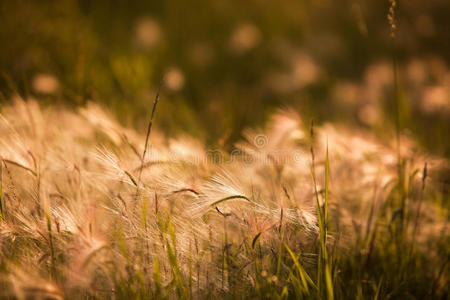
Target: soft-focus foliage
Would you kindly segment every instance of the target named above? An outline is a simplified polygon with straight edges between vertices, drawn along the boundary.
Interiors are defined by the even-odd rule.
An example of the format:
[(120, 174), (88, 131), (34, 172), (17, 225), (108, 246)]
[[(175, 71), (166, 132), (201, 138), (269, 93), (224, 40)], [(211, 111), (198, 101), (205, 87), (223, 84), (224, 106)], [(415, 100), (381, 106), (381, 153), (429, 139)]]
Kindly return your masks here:
[[(105, 103), (125, 125), (144, 127), (146, 112), (150, 109), (153, 93), (162, 76), (166, 77), (165, 100), (159, 108), (159, 123), (164, 131), (171, 134), (187, 131), (192, 135), (205, 138), (209, 144), (224, 143), (229, 149), (241, 136), (242, 130), (250, 126), (261, 125), (280, 105), (297, 108), (307, 120), (313, 116), (318, 122), (335, 121), (371, 127), (386, 135), (386, 127), (393, 128), (395, 111), (391, 63), (393, 52), (397, 57), (400, 71), (399, 86), (401, 97), (401, 129), (416, 136), (433, 153), (450, 157), (450, 146), (445, 135), (450, 131), (449, 112), (450, 103), (449, 78), (450, 46), (448, 42), (450, 1), (446, 0), (368, 1), (291, 0), (279, 1), (219, 1), (65, 0), (56, 4), (52, 1), (1, 1), (0, 6), (0, 90), (7, 100), (13, 94), (32, 95), (48, 103), (60, 102), (74, 104), (82, 104), (92, 101)], [(390, 38), (390, 26), (387, 17), (391, 2), (396, 3), (394, 18), (396, 28), (395, 41)]]
[(198, 1), (91, 0), (35, 1), (0, 0), (0, 223), (0, 299), (188, 299), (233, 298), (248, 299), (446, 299), (450, 297), (450, 236), (449, 232), (450, 132), (450, 0), (372, 0)]
[[(141, 165), (144, 137), (120, 125), (98, 105), (90, 104), (76, 113), (54, 108), (42, 110), (34, 100), (24, 102), (17, 97), (13, 106), (3, 108), (0, 123), (1, 177), (0, 296), (67, 298), (106, 297), (122, 298), (161, 297), (193, 298), (212, 296), (284, 298), (288, 297), (311, 298), (325, 296), (325, 288), (316, 280), (319, 230), (315, 202), (315, 189), (321, 210), (328, 201), (327, 243), (332, 289), (336, 297), (354, 297), (355, 291), (366, 297), (429, 297), (448, 294), (448, 269), (441, 269), (448, 261), (448, 194), (440, 193), (440, 181), (448, 161), (418, 152), (411, 140), (402, 140), (400, 154), (402, 158), (399, 178), (395, 147), (381, 142), (366, 132), (358, 132), (329, 124), (315, 128), (312, 140), (299, 115), (292, 111), (278, 111), (263, 131), (246, 131), (246, 142), (239, 143), (231, 154), (220, 150), (209, 150), (192, 138), (169, 139), (159, 132), (153, 131), (147, 160)], [(311, 176), (310, 146), (313, 146), (315, 187)], [(423, 191), (423, 163), (428, 162), (428, 177)], [(415, 228), (417, 205), (421, 205), (419, 227)], [(399, 209), (403, 200), (407, 201), (404, 210)], [(307, 278), (302, 285), (300, 272)], [(289, 254), (296, 256), (297, 266)]]

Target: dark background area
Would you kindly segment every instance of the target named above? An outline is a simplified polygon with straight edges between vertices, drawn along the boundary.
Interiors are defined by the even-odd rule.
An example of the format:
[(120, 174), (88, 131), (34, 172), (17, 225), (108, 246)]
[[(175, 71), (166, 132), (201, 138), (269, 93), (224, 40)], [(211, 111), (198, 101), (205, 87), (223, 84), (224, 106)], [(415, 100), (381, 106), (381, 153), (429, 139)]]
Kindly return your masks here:
[(393, 84), (393, 56), (397, 59), (399, 67), (399, 111), (401, 131), (419, 140), (424, 147), (436, 154), (450, 156), (448, 136), (450, 129), (450, 2), (446, 0), (412, 1), (398, 1), (396, 9), (397, 36), (392, 40), (387, 17), (390, 1), (333, 1), (329, 0), (243, 1), (173, 1), (75, 0), (53, 1), (15, 1), (5, 0), (0, 2), (0, 89), (3, 102), (9, 102), (14, 95), (37, 98), (43, 105), (63, 105), (75, 107), (93, 101), (101, 103), (109, 109), (126, 125), (144, 129), (160, 79), (164, 75), (165, 81), (155, 123), (168, 134), (188, 133), (206, 140), (210, 144), (222, 144), (229, 147), (240, 138), (243, 128), (261, 125), (277, 108), (291, 107), (299, 111), (307, 123), (313, 118), (318, 122), (332, 121), (368, 128), (387, 138), (395, 133), (395, 107)]

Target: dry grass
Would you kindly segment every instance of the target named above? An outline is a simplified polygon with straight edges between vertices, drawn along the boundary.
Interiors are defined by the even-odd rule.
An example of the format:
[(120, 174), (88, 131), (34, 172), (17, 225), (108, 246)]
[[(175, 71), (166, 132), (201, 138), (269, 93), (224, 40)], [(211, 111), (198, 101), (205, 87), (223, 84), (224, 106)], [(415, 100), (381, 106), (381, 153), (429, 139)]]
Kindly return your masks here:
[[(41, 109), (36, 102), (17, 100), (14, 105), (2, 109), (0, 125), (1, 188), (0, 255), (0, 298), (209, 298), (217, 296), (231, 298), (365, 298), (448, 297), (448, 194), (442, 191), (441, 176), (449, 166), (446, 160), (420, 153), (413, 141), (402, 139), (400, 149), (402, 160), (399, 168), (395, 142), (381, 142), (366, 132), (326, 125), (314, 128), (314, 135), (310, 136), (300, 117), (294, 111), (280, 111), (262, 131), (248, 130), (244, 141), (231, 153), (209, 150), (198, 141), (188, 138), (170, 139), (153, 129), (146, 158), (142, 161), (145, 137), (121, 126), (102, 108), (91, 104), (75, 113), (60, 109)], [(423, 167), (428, 162), (428, 176), (423, 189)], [(314, 152), (314, 167), (311, 168), (310, 147)]]

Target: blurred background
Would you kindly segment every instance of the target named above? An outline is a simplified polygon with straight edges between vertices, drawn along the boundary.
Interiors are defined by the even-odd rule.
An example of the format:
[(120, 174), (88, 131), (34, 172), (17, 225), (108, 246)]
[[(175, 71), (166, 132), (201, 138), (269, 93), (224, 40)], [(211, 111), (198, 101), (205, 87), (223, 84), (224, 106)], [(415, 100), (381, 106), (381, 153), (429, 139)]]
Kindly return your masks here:
[(0, 2), (0, 87), (2, 104), (18, 96), (37, 99), (42, 105), (80, 106), (91, 100), (100, 103), (112, 111), (124, 125), (144, 129), (160, 79), (164, 75), (165, 81), (155, 120), (155, 125), (168, 134), (187, 133), (205, 140), (208, 144), (228, 147), (241, 138), (243, 128), (260, 126), (278, 108), (291, 107), (298, 111), (308, 124), (312, 118), (319, 123), (328, 121), (372, 129), (380, 136), (391, 137), (395, 134), (396, 107), (394, 95), (393, 56), (398, 60), (398, 90), (400, 125), (402, 133), (418, 140), (425, 148), (433, 153), (450, 157), (448, 133), (450, 128), (450, 0), (410, 0), (397, 2), (395, 18), (397, 28), (395, 40), (390, 37), (390, 27), (387, 16), (390, 5), (389, 0), (341, 0), (228, 1), (170, 0), (161, 1), (91, 0), (34, 1), (4, 0)]

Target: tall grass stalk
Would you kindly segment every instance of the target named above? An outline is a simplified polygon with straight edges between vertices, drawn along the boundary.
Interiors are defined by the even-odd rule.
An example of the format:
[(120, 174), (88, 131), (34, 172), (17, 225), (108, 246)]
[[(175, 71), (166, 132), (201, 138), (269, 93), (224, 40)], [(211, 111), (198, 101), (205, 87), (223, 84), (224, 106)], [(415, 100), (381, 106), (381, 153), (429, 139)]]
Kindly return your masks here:
[(136, 195), (136, 199), (137, 201), (139, 190), (139, 186), (141, 182), (142, 172), (144, 168), (145, 159), (148, 148), (148, 144), (149, 142), (154, 116), (159, 99), (160, 93), (163, 83), (163, 79), (161, 79), (159, 83), (158, 87), (153, 104), (149, 122), (147, 128), (146, 136), (145, 141), (144, 148), (141, 159), (141, 165), (139, 169), (137, 185)]
[[(316, 203), (316, 207), (319, 229), (319, 237), (320, 243), (318, 259), (317, 274), (317, 282), (319, 297), (324, 296), (324, 291), (325, 291), (327, 299), (331, 300), (334, 299), (333, 282), (332, 283), (331, 268), (329, 264), (327, 245), (327, 237), (328, 217), (329, 173), (328, 141), (326, 145), (325, 164), (325, 186), (324, 205), (323, 210), (320, 204), (319, 195), (317, 187), (315, 168), (315, 155), (313, 145), (310, 149), (312, 159), (311, 168), (311, 174), (313, 182), (314, 191)], [(311, 123), (311, 139), (314, 139), (314, 123)]]
[(51, 262), (51, 278), (55, 280), (56, 278), (56, 258), (55, 253), (54, 240), (52, 228), (51, 212), (47, 209), (46, 210), (45, 215), (47, 224), (48, 238), (50, 252)]
[(426, 181), (428, 169), (427, 171), (427, 163), (425, 163), (423, 168), (422, 175), (421, 188), (419, 194), (419, 200), (417, 206), (416, 214), (414, 224), (412, 236), (412, 242), (410, 254), (410, 259), (415, 245), (416, 237), (420, 220), (420, 216), (423, 199), (423, 195), (425, 188)]

